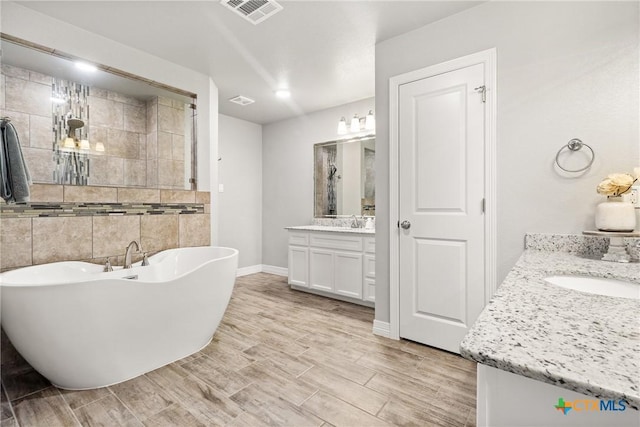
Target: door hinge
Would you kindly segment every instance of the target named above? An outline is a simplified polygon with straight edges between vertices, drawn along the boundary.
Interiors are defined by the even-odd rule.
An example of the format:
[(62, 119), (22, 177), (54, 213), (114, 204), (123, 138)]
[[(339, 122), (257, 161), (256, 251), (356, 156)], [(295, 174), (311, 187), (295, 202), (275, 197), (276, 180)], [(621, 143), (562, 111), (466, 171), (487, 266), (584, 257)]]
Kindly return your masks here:
[(486, 90), (486, 85), (484, 85), (474, 88), (474, 90), (481, 93), (482, 95), (482, 102), (485, 103), (486, 103), (486, 94), (487, 88)]
[(484, 214), (486, 210), (486, 199), (483, 198), (482, 201), (481, 205), (482, 209), (482, 213)]

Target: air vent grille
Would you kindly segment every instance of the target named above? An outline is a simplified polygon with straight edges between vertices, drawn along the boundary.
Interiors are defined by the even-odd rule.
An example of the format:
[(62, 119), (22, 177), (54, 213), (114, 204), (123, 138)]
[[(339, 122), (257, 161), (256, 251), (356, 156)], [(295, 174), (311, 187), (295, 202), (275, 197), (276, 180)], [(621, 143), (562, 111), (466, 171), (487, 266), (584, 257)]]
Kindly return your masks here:
[(274, 0), (221, 0), (221, 3), (242, 17), (255, 25), (265, 20), (281, 10), (282, 10), (282, 6)]
[(239, 105), (244, 106), (251, 104), (255, 102), (255, 100), (249, 98), (241, 95), (239, 95), (228, 100)]

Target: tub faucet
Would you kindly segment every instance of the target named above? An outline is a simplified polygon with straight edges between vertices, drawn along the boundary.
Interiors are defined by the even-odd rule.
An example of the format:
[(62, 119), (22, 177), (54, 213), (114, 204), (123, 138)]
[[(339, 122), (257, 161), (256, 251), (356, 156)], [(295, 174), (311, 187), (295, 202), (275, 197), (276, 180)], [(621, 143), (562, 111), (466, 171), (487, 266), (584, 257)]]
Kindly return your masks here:
[(356, 215), (354, 213), (352, 216), (353, 219), (351, 224), (351, 228), (360, 228), (360, 224), (358, 220)]
[(140, 247), (137, 241), (134, 240), (130, 242), (126, 248), (124, 264), (123, 268), (128, 269), (132, 268), (132, 263), (131, 259), (132, 251), (132, 247), (135, 246), (135, 248), (136, 252), (140, 252)]

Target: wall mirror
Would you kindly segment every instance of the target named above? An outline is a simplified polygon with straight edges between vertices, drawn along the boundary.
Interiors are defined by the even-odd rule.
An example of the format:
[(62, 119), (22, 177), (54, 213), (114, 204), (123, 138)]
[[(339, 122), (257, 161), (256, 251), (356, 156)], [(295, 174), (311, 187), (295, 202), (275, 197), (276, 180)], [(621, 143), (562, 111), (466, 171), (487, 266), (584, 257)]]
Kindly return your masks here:
[(0, 80), (3, 95), (0, 99), (0, 116), (9, 118), (17, 131), (25, 159), (34, 183), (180, 189), (195, 189), (196, 164), (196, 95), (191, 93), (99, 64), (92, 65), (57, 50), (3, 34), (1, 34), (2, 64)]
[(345, 140), (314, 144), (314, 176), (315, 198), (315, 218), (332, 217), (344, 215), (358, 215), (375, 216), (375, 134)]

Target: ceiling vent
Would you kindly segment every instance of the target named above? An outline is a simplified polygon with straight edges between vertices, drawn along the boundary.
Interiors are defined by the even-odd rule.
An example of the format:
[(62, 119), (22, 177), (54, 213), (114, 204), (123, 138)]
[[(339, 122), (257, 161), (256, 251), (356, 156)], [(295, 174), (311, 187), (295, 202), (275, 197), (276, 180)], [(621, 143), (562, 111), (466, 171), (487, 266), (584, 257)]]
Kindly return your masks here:
[(221, 3), (250, 22), (255, 25), (265, 20), (278, 12), (283, 8), (280, 4), (273, 0), (221, 0)]
[(255, 102), (255, 100), (249, 98), (244, 96), (239, 95), (228, 100), (241, 106), (245, 106), (251, 104)]

